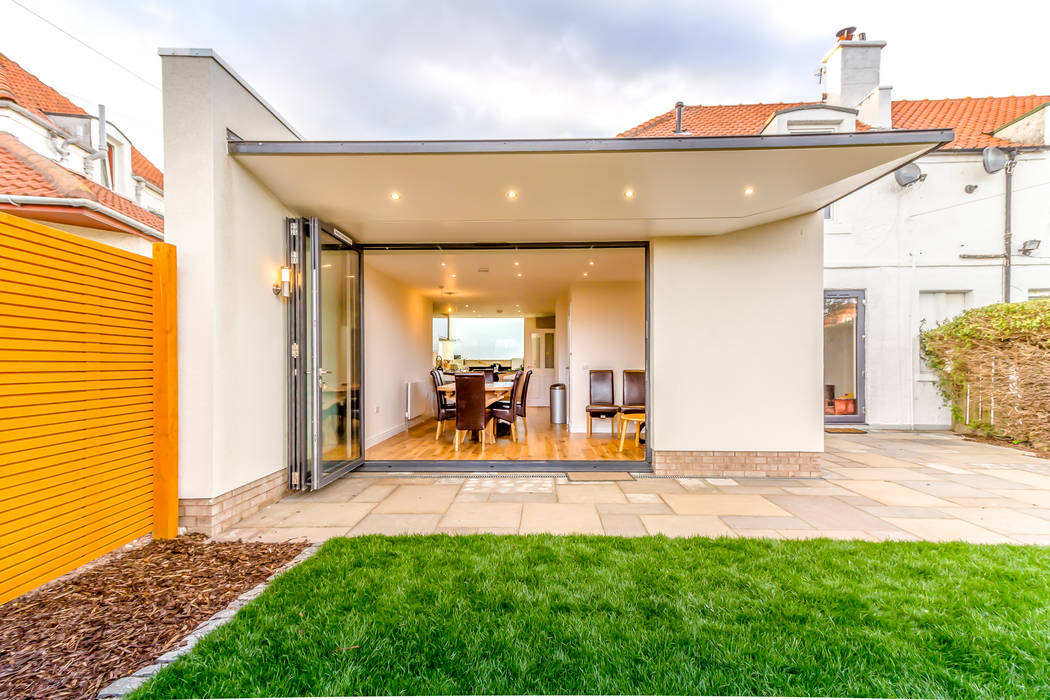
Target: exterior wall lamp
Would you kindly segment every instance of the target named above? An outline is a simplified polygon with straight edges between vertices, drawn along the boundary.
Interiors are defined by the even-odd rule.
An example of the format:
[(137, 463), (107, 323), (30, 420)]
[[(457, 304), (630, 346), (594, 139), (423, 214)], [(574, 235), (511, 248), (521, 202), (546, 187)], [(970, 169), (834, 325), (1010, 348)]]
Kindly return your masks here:
[(280, 281), (274, 284), (272, 288), (274, 295), (286, 298), (290, 297), (290, 267), (286, 266), (282, 266), (280, 269)]

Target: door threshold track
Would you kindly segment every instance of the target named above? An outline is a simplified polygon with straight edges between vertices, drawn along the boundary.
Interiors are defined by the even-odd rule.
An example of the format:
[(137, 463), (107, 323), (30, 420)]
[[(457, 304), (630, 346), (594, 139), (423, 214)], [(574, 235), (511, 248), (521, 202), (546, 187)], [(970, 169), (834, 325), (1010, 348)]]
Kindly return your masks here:
[(366, 459), (363, 465), (354, 471), (359, 472), (489, 472), (493, 473), (532, 472), (629, 472), (652, 473), (652, 467), (648, 461), (565, 461), (543, 460), (528, 461), (522, 460), (414, 460), (370, 461)]

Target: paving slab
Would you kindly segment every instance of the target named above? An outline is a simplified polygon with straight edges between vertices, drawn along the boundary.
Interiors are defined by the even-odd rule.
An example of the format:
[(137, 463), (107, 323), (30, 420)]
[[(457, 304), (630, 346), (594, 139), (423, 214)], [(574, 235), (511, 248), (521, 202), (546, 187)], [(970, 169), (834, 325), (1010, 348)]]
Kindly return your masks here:
[(985, 544), (998, 544), (1016, 542), (1010, 538), (971, 523), (954, 518), (935, 519), (919, 518), (886, 518), (887, 522), (924, 540), (937, 542), (956, 541)]
[(629, 482), (635, 479), (629, 472), (568, 472), (567, 477), (570, 482), (605, 481), (622, 481)]
[(388, 535), (419, 534), (431, 534), (436, 528), (441, 518), (439, 514), (402, 514), (370, 513), (349, 532), (351, 536), (371, 534)]
[(675, 513), (683, 515), (739, 515), (762, 516), (785, 516), (789, 514), (762, 495), (740, 494), (663, 494), (663, 498)]
[(606, 503), (627, 503), (624, 493), (617, 484), (575, 484), (573, 485), (560, 485), (556, 486), (558, 502), (570, 504)]
[(736, 535), (732, 529), (716, 516), (706, 515), (644, 515), (639, 516), (649, 533), (655, 535), (659, 534), (671, 537), (682, 537), (705, 536), (711, 537)]
[(374, 513), (379, 514), (443, 514), (452, 503), (460, 487), (452, 485), (402, 485), (375, 506)]
[(439, 527), (467, 527), (476, 528), (481, 527), (516, 528), (520, 526), (522, 506), (520, 503), (471, 503), (455, 502), (448, 509), (439, 523)]
[(548, 533), (553, 534), (603, 534), (604, 532), (600, 518), (593, 504), (543, 503), (527, 503), (523, 505), (520, 534)]
[(649, 534), (638, 515), (624, 514), (601, 514), (600, 517), (605, 534), (612, 536), (627, 536), (631, 537), (644, 536)]
[(888, 481), (862, 480), (850, 480), (833, 481), (834, 484), (855, 492), (885, 505), (894, 506), (908, 506), (929, 507), (950, 506), (951, 503), (943, 499)]

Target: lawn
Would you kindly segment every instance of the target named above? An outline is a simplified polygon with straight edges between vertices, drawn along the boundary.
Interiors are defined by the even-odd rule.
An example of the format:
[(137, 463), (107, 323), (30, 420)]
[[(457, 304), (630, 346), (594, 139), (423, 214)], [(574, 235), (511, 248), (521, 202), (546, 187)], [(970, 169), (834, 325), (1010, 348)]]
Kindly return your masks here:
[(897, 697), (1050, 697), (1050, 548), (917, 543), (529, 536), (443, 536), (335, 538), (311, 559), (279, 578), (265, 594), (135, 694), (134, 698), (331, 695), (562, 694), (726, 694)]

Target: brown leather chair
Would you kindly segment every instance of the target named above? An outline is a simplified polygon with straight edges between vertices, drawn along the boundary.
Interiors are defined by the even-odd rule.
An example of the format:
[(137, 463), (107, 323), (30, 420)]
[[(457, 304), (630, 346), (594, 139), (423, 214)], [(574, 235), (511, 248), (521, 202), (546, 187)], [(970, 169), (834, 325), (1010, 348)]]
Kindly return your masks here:
[(621, 413), (644, 413), (646, 408), (645, 370), (623, 370), (623, 377), (622, 402), (620, 406)]
[(518, 416), (522, 418), (527, 432), (527, 396), (529, 384), (533, 371), (530, 369), (525, 372), (521, 388), (520, 394), (515, 403), (515, 410)]
[(485, 443), (485, 437), (491, 417), (490, 412), (486, 405), (485, 378), (484, 373), (471, 373), (457, 374), (455, 379), (456, 387), (456, 430), (454, 444), (454, 449), (458, 451), (462, 432), (479, 431), (483, 450)]
[(436, 439), (440, 439), (443, 433), (445, 421), (454, 419), (456, 415), (456, 408), (454, 403), (449, 400), (446, 393), (439, 390), (439, 387), (444, 384), (444, 373), (440, 370), (434, 369), (430, 371), (434, 388), (436, 404), (435, 409), (435, 416), (437, 420)]
[(615, 404), (614, 383), (614, 374), (612, 370), (589, 370), (589, 403), (586, 408), (587, 416), (587, 433), (589, 437), (592, 432), (592, 418), (608, 418), (613, 420), (613, 434), (616, 435), (616, 425), (619, 414), (619, 406)]
[(515, 400), (518, 394), (522, 380), (522, 372), (518, 371), (515, 375), (513, 382), (509, 401), (501, 401), (492, 405), (490, 409), (490, 414), (495, 421), (501, 421), (509, 423), (511, 428), (511, 436), (513, 441), (517, 443), (516, 431), (517, 413)]

